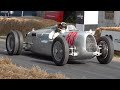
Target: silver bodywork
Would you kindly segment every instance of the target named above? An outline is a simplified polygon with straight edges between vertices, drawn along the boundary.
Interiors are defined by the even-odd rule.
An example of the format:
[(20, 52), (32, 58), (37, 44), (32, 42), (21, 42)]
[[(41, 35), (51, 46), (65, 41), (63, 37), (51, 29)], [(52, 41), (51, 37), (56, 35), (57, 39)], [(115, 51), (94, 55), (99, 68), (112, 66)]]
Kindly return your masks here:
[[(71, 46), (69, 44), (69, 60), (74, 60), (78, 59), (76, 60), (90, 59), (96, 56), (97, 56), (101, 55), (99, 45), (98, 47), (95, 39), (95, 38), (91, 33), (90, 31), (88, 32), (76, 30), (68, 30), (63, 33), (58, 34), (62, 36), (65, 38), (66, 38), (69, 32), (77, 31), (78, 33), (75, 39), (74, 44), (75, 45)], [(49, 56), (51, 56), (51, 50), (52, 44), (54, 39), (49, 38), (51, 32), (55, 30), (57, 28), (54, 26), (52, 27), (51, 27), (43, 29), (35, 30), (34, 32), (34, 30), (28, 33), (25, 40), (25, 45), (24, 49), (33, 52)]]

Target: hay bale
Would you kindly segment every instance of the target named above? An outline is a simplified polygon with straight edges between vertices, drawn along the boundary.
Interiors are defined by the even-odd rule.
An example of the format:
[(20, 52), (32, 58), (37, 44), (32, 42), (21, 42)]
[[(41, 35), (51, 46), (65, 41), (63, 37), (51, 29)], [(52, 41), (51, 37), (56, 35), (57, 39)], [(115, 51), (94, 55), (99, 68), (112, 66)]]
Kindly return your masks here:
[(112, 31), (116, 31), (120, 32), (120, 27), (99, 27), (97, 28), (96, 29), (95, 34), (94, 34), (97, 41), (99, 39), (103, 30)]
[(115, 31), (119, 31), (120, 33), (120, 27), (99, 27), (95, 29), (98, 30), (102, 30)]
[(1, 58), (0, 59), (0, 79), (68, 79), (64, 74), (60, 73), (49, 73), (44, 70), (43, 70), (39, 67), (38, 66), (34, 66), (31, 68), (26, 68), (21, 66), (17, 66), (11, 62), (11, 59), (7, 57), (3, 57)]
[(114, 50), (114, 54), (118, 56), (120, 56), (120, 51)]
[(22, 32), (24, 34), (32, 30), (32, 28), (37, 29), (39, 29), (50, 26), (57, 24), (59, 22), (57, 22), (53, 20), (46, 19), (39, 17), (0, 17), (0, 35), (5, 35), (11, 30), (18, 30)]

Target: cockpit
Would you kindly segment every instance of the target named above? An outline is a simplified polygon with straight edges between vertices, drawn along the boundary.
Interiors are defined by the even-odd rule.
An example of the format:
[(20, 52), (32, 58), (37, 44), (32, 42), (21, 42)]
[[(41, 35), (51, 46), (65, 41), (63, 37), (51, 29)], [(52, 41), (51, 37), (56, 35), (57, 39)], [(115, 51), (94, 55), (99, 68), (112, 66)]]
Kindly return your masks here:
[(75, 29), (77, 28), (73, 25), (67, 25), (67, 27), (66, 31), (77, 31), (79, 29)]
[(59, 35), (61, 33), (63, 33), (71, 31), (78, 31), (78, 29), (75, 29), (77, 28), (73, 25), (67, 25), (67, 28), (62, 30), (58, 32), (58, 30), (56, 33), (55, 29), (56, 31), (58, 27), (56, 26), (58, 25), (56, 25), (52, 27), (48, 27), (54, 30), (49, 34), (49, 39), (53, 39)]

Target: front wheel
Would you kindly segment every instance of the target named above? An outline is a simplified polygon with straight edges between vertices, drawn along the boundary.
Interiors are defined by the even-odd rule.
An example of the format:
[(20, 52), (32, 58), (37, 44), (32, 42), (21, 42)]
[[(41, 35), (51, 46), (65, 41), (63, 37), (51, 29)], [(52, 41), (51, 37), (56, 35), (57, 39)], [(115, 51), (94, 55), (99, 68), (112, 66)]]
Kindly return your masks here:
[(101, 47), (100, 52), (101, 53), (103, 53), (99, 56), (97, 56), (98, 61), (102, 64), (106, 64), (110, 63), (113, 57), (114, 53), (114, 48), (112, 40), (108, 37), (106, 36), (101, 36), (103, 37), (99, 37), (101, 38), (99, 39), (97, 44), (99, 44), (97, 45)]
[(69, 57), (69, 47), (67, 42), (64, 37), (60, 36), (59, 36), (55, 38), (53, 42), (51, 51), (53, 60), (54, 62), (57, 66), (61, 66), (65, 65), (68, 61)]

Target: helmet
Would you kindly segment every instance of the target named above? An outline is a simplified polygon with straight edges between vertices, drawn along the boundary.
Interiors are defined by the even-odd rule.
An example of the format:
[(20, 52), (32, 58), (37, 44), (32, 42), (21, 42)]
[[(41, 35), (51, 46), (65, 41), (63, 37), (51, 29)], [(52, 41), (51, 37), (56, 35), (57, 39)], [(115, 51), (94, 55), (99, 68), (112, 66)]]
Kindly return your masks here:
[(64, 26), (62, 27), (66, 29), (67, 28), (67, 24), (65, 22), (61, 22), (61, 25)]
[(65, 30), (67, 27), (67, 26), (65, 22), (60, 22), (62, 23), (58, 24), (58, 28), (60, 31), (64, 28)]

